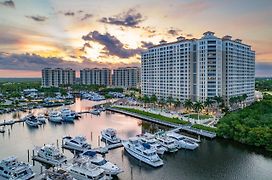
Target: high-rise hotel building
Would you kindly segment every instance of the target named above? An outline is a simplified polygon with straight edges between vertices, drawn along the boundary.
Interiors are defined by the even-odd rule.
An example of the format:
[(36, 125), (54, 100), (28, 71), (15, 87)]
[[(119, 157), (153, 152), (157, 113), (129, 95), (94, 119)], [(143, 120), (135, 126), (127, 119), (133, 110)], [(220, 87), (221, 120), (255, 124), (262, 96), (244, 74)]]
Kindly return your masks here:
[(114, 69), (113, 71), (112, 82), (113, 86), (127, 88), (138, 88), (140, 85), (140, 68), (136, 67), (120, 67), (122, 68)]
[(76, 77), (75, 72), (76, 71), (68, 68), (67, 69), (57, 68), (54, 69), (50, 68), (44, 68), (42, 71), (42, 87), (58, 87), (61, 85), (70, 85), (75, 84)]
[(162, 41), (157, 45), (150, 47), (147, 51), (142, 53), (141, 60), (141, 80), (142, 84), (141, 89), (143, 94), (150, 96), (154, 94), (159, 98), (166, 98), (171, 97), (183, 101), (186, 99), (205, 101), (208, 97), (221, 96), (226, 100), (233, 96), (248, 94), (247, 102), (251, 102), (254, 98), (255, 74), (255, 52), (251, 50), (251, 47), (242, 43), (240, 39), (232, 40), (229, 35), (222, 38), (215, 37), (213, 32), (208, 31), (204, 33), (202, 39), (186, 39), (182, 37), (177, 38), (177, 41), (169, 43)]
[(111, 70), (107, 68), (97, 69), (99, 68), (95, 68), (91, 69), (87, 68), (86, 69), (80, 70), (80, 78), (81, 84), (88, 85), (94, 84), (97, 85), (101, 85), (110, 86), (111, 84)]

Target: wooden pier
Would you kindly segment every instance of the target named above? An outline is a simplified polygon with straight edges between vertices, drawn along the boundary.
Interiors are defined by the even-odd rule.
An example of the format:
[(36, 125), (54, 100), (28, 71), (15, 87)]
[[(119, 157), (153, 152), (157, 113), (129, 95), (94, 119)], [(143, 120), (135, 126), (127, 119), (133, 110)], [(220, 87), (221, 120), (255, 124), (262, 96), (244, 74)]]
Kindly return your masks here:
[(0, 123), (0, 126), (6, 126), (10, 125), (11, 126), (17, 123), (21, 123), (26, 121), (23, 120), (22, 119), (18, 120), (13, 120), (15, 121), (11, 123), (8, 121), (4, 120), (4, 122)]

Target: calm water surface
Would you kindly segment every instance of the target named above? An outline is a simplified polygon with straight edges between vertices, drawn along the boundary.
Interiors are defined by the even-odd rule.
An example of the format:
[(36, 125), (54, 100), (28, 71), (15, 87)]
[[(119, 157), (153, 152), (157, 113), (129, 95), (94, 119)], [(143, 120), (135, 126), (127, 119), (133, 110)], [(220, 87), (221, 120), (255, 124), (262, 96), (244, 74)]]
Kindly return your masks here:
[[(106, 156), (107, 159), (115, 163), (125, 171), (117, 177), (120, 179), (125, 180), (133, 179), (136, 180), (148, 179), (155, 180), (161, 179), (170, 180), (180, 179), (181, 180), (216, 180), (220, 179), (255, 180), (272, 180), (272, 157), (261, 152), (257, 152), (249, 147), (223, 140), (210, 140), (202, 139), (202, 142), (197, 150), (193, 151), (180, 150), (174, 154), (167, 154), (163, 156), (164, 166), (160, 168), (155, 169), (144, 164), (131, 157), (121, 148), (110, 151)], [(119, 136), (123, 139), (148, 131), (152, 132), (161, 129), (168, 129), (164, 127), (150, 124), (134, 118), (115, 113), (108, 112), (104, 112), (99, 116), (95, 116), (88, 114), (83, 114), (81, 119), (72, 124), (66, 124), (58, 125), (47, 122), (47, 124), (36, 129), (30, 128), (24, 124), (16, 124), (11, 127), (6, 127), (6, 130), (10, 129), (10, 133), (0, 134), (0, 159), (13, 155), (17, 156), (21, 161), (27, 161), (27, 149), (31, 150), (36, 146), (41, 146), (47, 143), (56, 143), (58, 139), (60, 146), (61, 138), (65, 135), (85, 135), (91, 145), (95, 147), (104, 144), (98, 140), (101, 130), (111, 127), (116, 129)], [(95, 103), (89, 101), (77, 99), (74, 105), (69, 106), (72, 110), (79, 111), (88, 110)], [(27, 113), (19, 113), (0, 115), (0, 121), (7, 119), (24, 117)], [(36, 162), (33, 169), (39, 174), (41, 165)], [(34, 115), (49, 109), (40, 109), (38, 110), (33, 110)], [(64, 154), (69, 157), (73, 157), (70, 152), (65, 150)]]

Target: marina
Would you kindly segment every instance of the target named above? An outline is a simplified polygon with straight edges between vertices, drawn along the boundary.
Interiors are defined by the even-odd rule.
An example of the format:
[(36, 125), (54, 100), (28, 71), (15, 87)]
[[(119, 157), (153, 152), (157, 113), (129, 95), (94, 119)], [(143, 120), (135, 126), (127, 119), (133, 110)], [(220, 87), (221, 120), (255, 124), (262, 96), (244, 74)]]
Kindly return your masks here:
[[(28, 127), (25, 123), (17, 123), (10, 126), (5, 126), (6, 133), (0, 134), (1, 147), (0, 154), (0, 160), (13, 155), (17, 156), (19, 160), (32, 164), (33, 166), (33, 171), (37, 174), (36, 178), (40, 177), (41, 168), (44, 172), (46, 168), (37, 162), (33, 163), (30, 156), (29, 162), (27, 156), (27, 151), (31, 152), (36, 145), (41, 147), (45, 144), (54, 144), (67, 158), (69, 163), (74, 156), (71, 151), (61, 148), (61, 141), (64, 136), (69, 136), (74, 137), (79, 135), (83, 135), (91, 145), (92, 149), (98, 153), (107, 149), (107, 153), (104, 155), (106, 159), (115, 164), (124, 171), (118, 175), (117, 179), (175, 179), (179, 178), (188, 179), (194, 179), (194, 177), (202, 177), (206, 179), (211, 176), (220, 178), (223, 171), (209, 172), (209, 167), (219, 170), (215, 165), (221, 162), (227, 169), (232, 171), (231, 177), (235, 178), (239, 174), (239, 179), (246, 179), (249, 175), (252, 177), (258, 177), (254, 170), (248, 172), (249, 166), (244, 167), (245, 160), (253, 167), (258, 167), (258, 164), (262, 162), (267, 164), (266, 168), (257, 170), (265, 173), (265, 177), (271, 176), (269, 169), (271, 162), (270, 158), (259, 154), (250, 154), (243, 150), (243, 147), (220, 140), (213, 140), (202, 138), (198, 148), (193, 151), (189, 151), (182, 149), (174, 153), (168, 153), (163, 155), (162, 159), (164, 163), (161, 168), (154, 168), (140, 161), (133, 157), (122, 147), (122, 143), (112, 144), (106, 145), (102, 138), (101, 131), (110, 128), (115, 129), (118, 137), (122, 140), (127, 140), (130, 138), (146, 132), (154, 133), (161, 130), (171, 132), (175, 132), (179, 133), (179, 129), (176, 129), (151, 123), (132, 117), (109, 111), (105, 111), (99, 116), (93, 115), (89, 113), (82, 113), (81, 118), (73, 123), (64, 123), (60, 124), (47, 121), (47, 123), (37, 128)], [(89, 101), (77, 99), (75, 104), (67, 107), (76, 112), (88, 112), (95, 104)], [(15, 114), (3, 114), (0, 119), (21, 119), (28, 114), (23, 112)], [(32, 112), (35, 115), (51, 110), (61, 111), (61, 107), (50, 109), (38, 109)], [(240, 163), (234, 165), (230, 160), (239, 157)], [(193, 139), (198, 140), (198, 136), (189, 136)], [(255, 157), (260, 157), (253, 161), (251, 159)], [(208, 163), (208, 167), (203, 165)], [(172, 172), (167, 174), (165, 172)], [(220, 159), (217, 158), (219, 155)]]

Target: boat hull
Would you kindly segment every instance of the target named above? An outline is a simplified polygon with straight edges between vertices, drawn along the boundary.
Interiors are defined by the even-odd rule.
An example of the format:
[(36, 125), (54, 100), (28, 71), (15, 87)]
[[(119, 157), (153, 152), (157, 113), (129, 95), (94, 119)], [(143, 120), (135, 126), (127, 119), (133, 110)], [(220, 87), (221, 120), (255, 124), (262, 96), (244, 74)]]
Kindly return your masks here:
[(62, 118), (52, 118), (50, 116), (48, 120), (55, 123), (61, 123), (62, 122)]
[(112, 139), (105, 135), (105, 134), (102, 130), (101, 136), (102, 134), (102, 138), (107, 142), (110, 142), (112, 144), (116, 144), (121, 142), (121, 140), (119, 139), (114, 140), (116, 139)]
[(43, 157), (42, 157), (38, 155), (37, 156), (33, 156), (32, 159), (40, 162), (48, 164), (54, 166), (58, 166), (66, 162), (67, 160), (68, 159), (64, 158), (60, 160), (53, 160)]
[(183, 148), (184, 149), (193, 150), (197, 148), (199, 146), (195, 144), (190, 144), (183, 142), (177, 141), (177, 144), (179, 149)]
[(27, 121), (26, 122), (26, 123), (28, 126), (38, 128), (39, 123), (38, 125), (38, 123), (34, 123)]
[(128, 143), (126, 142), (122, 142), (123, 145), (125, 149), (130, 155), (139, 160), (142, 162), (143, 162), (153, 167), (159, 167), (163, 165), (163, 161), (152, 162), (148, 159), (144, 158), (141, 156), (137, 154), (132, 150), (128, 147)]

